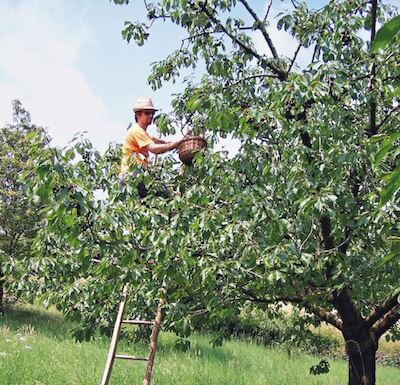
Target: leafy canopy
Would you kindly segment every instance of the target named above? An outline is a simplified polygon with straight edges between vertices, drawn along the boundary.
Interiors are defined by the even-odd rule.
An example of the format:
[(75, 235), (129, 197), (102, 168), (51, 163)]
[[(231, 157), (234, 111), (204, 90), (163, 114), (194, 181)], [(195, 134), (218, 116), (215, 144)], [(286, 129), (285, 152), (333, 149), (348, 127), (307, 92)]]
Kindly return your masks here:
[[(37, 161), (37, 177), (30, 185), (47, 204), (47, 222), (36, 241), (37, 263), (43, 273), (40, 291), (68, 314), (83, 320), (86, 326), (78, 334), (88, 338), (97, 326), (108, 331), (115, 305), (125, 282), (130, 282), (133, 294), (131, 313), (142, 314), (153, 308), (161, 286), (167, 287), (166, 325), (186, 337), (198, 318), (211, 321), (235, 313), (244, 302), (265, 309), (271, 304), (289, 303), (307, 310), (303, 313), (306, 322), (328, 321), (348, 336), (347, 325), (361, 321), (373, 328), (377, 339), (397, 322), (399, 270), (399, 190), (395, 188), (382, 200), (381, 195), (385, 177), (398, 165), (398, 151), (385, 153), (380, 146), (383, 140), (398, 141), (398, 95), (394, 92), (399, 78), (398, 55), (384, 48), (375, 57), (369, 53), (369, 44), (361, 36), (371, 24), (371, 11), (362, 0), (331, 2), (320, 10), (309, 10), (304, 2), (279, 17), (278, 26), (299, 42), (297, 53), (291, 58), (280, 56), (268, 32), (268, 15), (258, 16), (246, 0), (179, 1), (146, 2), (148, 22), (127, 22), (122, 33), (125, 39), (144, 44), (154, 22), (166, 20), (182, 27), (188, 35), (170, 56), (154, 65), (148, 80), (154, 89), (179, 75), (181, 70), (204, 63), (206, 70), (200, 82), (185, 79), (186, 89), (173, 100), (174, 113), (160, 117), (159, 128), (164, 133), (173, 132), (178, 124), (190, 126), (196, 132), (204, 132), (210, 144), (228, 134), (243, 141), (239, 153), (229, 160), (223, 153), (210, 152), (198, 156), (193, 168), (178, 167), (168, 158), (144, 173), (144, 181), (154, 193), (160, 186), (160, 179), (169, 185), (172, 191), (169, 199), (152, 195), (140, 202), (136, 192), (137, 180), (129, 180), (122, 189), (116, 185), (120, 150), (111, 148), (102, 156), (86, 141), (78, 141), (69, 148), (47, 150)], [(301, 67), (296, 64), (299, 50), (311, 49), (308, 65)], [(391, 11), (381, 7), (375, 16), (383, 23)], [(263, 49), (254, 42), (255, 32), (263, 39)], [(106, 198), (100, 199), (95, 190), (101, 190)], [(391, 46), (398, 51), (398, 41)]]

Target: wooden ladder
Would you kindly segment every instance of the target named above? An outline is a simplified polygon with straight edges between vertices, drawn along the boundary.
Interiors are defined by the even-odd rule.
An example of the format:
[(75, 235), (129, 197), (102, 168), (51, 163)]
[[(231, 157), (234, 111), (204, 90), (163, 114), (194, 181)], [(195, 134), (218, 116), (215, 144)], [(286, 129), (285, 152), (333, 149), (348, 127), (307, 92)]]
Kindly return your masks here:
[[(105, 368), (102, 379), (101, 385), (108, 385), (111, 375), (111, 373), (115, 358), (120, 359), (138, 361), (147, 361), (147, 365), (143, 381), (143, 385), (150, 385), (151, 378), (157, 346), (158, 336), (161, 328), (162, 316), (162, 306), (166, 303), (163, 298), (160, 299), (156, 314), (154, 321), (138, 320), (123, 320), (123, 316), (128, 295), (129, 284), (126, 284), (123, 290), (123, 298), (120, 304), (114, 328)], [(149, 353), (148, 357), (140, 357), (121, 354), (116, 354), (117, 346), (120, 334), (122, 324), (145, 325), (153, 327), (150, 339)]]

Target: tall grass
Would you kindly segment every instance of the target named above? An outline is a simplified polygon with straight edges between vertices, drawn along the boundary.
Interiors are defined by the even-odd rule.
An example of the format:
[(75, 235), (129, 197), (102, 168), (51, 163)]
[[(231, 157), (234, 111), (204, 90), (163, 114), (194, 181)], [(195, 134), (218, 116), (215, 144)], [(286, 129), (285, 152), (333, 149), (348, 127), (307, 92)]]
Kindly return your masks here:
[[(320, 358), (295, 352), (290, 356), (278, 350), (269, 349), (253, 343), (234, 340), (224, 343), (222, 347), (213, 349), (209, 342), (209, 336), (196, 335), (191, 338), (191, 348), (185, 352), (177, 350), (175, 346), (176, 337), (168, 333), (161, 333), (154, 372), (153, 385), (204, 385), (209, 384), (228, 385), (302, 385), (335, 385), (346, 384), (347, 376), (347, 364), (342, 361), (330, 361), (331, 366), (329, 374), (318, 376), (309, 375), (309, 368), (317, 363)], [(0, 385), (99, 385), (101, 379), (109, 344), (109, 338), (98, 337), (94, 341), (78, 343), (72, 339), (69, 331), (71, 327), (56, 311), (44, 311), (33, 307), (19, 306), (8, 310), (8, 314), (0, 320)], [(145, 363), (116, 361), (109, 385), (142, 384)], [(400, 369), (378, 367), (378, 385), (399, 385)], [(147, 354), (147, 345), (133, 343), (122, 339), (118, 351), (136, 355)]]

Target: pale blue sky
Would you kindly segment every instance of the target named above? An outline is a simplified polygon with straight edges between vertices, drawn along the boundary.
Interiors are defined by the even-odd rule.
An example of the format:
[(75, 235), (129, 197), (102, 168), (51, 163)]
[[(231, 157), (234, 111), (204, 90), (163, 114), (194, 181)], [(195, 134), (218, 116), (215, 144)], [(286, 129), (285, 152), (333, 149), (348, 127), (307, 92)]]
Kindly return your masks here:
[[(31, 113), (33, 122), (47, 127), (56, 145), (66, 145), (76, 132), (87, 131), (87, 136), (101, 151), (112, 141), (122, 143), (127, 124), (132, 120), (131, 106), (138, 97), (148, 95), (152, 97), (155, 105), (166, 112), (170, 111), (171, 94), (182, 91), (182, 83), (168, 83), (160, 90), (153, 92), (147, 82), (151, 63), (166, 56), (175, 48), (179, 47), (183, 32), (169, 23), (157, 23), (147, 43), (142, 47), (126, 43), (121, 36), (124, 20), (144, 20), (145, 12), (142, 0), (131, 0), (129, 6), (117, 6), (108, 0), (0, 0), (0, 121), (0, 125), (11, 121), (11, 101), (17, 97)], [(279, 53), (291, 56), (297, 45), (272, 23), (269, 29)], [(290, 5), (290, 1), (273, 0), (274, 12)], [(270, 1), (252, 0), (252, 4), (261, 12)], [(326, 0), (308, 0), (309, 7), (321, 7)], [(264, 50), (262, 39), (255, 36), (254, 41), (260, 50)], [(301, 52), (299, 60), (305, 60), (309, 52)]]
[(121, 30), (125, 20), (135, 20), (144, 16), (143, 2), (133, 0), (129, 6), (117, 6), (105, 0), (0, 0), (0, 51), (8, 54), (0, 56), (0, 124), (11, 120), (11, 99), (19, 98), (32, 115), (33, 122), (47, 127), (56, 145), (65, 145), (76, 132), (86, 130), (88, 136), (98, 148), (104, 149), (110, 141), (120, 142), (127, 125), (132, 118), (131, 107), (134, 101), (142, 95), (151, 95), (158, 106), (168, 111), (172, 93), (179, 91), (182, 87), (175, 84), (153, 93), (146, 81), (151, 62), (164, 57), (172, 50), (174, 40), (179, 41), (179, 29), (170, 26), (162, 31), (157, 27), (145, 47), (138, 47), (133, 44), (128, 45), (121, 37)]

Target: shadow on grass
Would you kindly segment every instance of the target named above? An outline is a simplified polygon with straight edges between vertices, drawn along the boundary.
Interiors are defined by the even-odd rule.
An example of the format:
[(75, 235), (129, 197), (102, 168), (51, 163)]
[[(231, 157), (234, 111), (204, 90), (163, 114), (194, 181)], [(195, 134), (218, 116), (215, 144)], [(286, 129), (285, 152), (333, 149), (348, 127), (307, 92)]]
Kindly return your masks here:
[(159, 352), (166, 355), (174, 354), (175, 353), (184, 356), (192, 357), (196, 357), (204, 359), (218, 362), (222, 364), (226, 363), (232, 360), (233, 355), (229, 351), (218, 348), (220, 347), (213, 348), (210, 343), (203, 339), (202, 338), (199, 342), (195, 336), (193, 341), (192, 338), (188, 338), (191, 340), (191, 345), (189, 349), (185, 351), (183, 351), (177, 347), (175, 343), (178, 338), (173, 333), (168, 333), (167, 338), (161, 341), (158, 348)]
[[(72, 331), (74, 327), (73, 323), (64, 319), (62, 315), (53, 308), (45, 310), (34, 305), (18, 303), (14, 305), (7, 305), (4, 315), (0, 319), (0, 328), (4, 326), (14, 333), (23, 333), (28, 328), (32, 330), (36, 334), (55, 339), (60, 341), (73, 340)], [(232, 354), (228, 351), (217, 348), (213, 348), (206, 338), (194, 335), (191, 339), (191, 345), (189, 349), (184, 352), (176, 346), (176, 341), (179, 339), (172, 333), (166, 331), (159, 344), (158, 349), (159, 353), (167, 356), (176, 354), (185, 357), (196, 357), (208, 360), (217, 361), (223, 364), (229, 362), (232, 358)], [(148, 348), (149, 339), (143, 339), (136, 342), (126, 336), (122, 335), (120, 342), (122, 348), (135, 346), (140, 349), (147, 350)], [(111, 337), (102, 336), (96, 339), (101, 343), (108, 347), (109, 343)]]
[(59, 314), (55, 309), (45, 310), (39, 309), (33, 305), (27, 304), (6, 305), (4, 315), (0, 319), (0, 327), (3, 326), (8, 327), (11, 331), (16, 332), (20, 331), (28, 326), (32, 327), (35, 333), (60, 340), (72, 339), (71, 331), (72, 324), (64, 320), (61, 314)]

